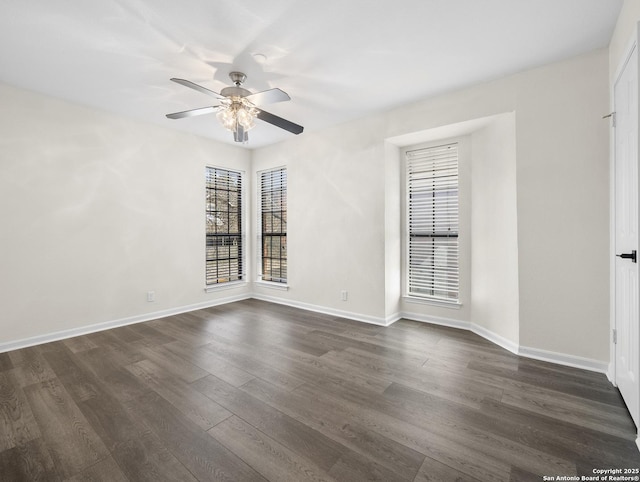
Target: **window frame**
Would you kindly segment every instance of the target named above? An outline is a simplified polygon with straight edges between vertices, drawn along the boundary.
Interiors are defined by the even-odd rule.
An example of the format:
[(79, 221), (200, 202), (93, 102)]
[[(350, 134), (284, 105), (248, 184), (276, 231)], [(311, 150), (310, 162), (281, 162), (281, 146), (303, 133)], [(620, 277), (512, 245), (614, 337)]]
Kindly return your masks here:
[[(256, 191), (257, 199), (256, 205), (257, 233), (256, 255), (257, 275), (257, 282), (262, 285), (277, 289), (288, 289), (288, 214), (288, 171), (287, 166), (278, 166), (257, 171), (256, 176), (257, 187)], [(280, 233), (270, 233), (271, 235), (280, 237), (280, 241), (279, 245), (282, 246), (282, 238), (285, 238), (285, 249), (286, 251), (284, 259), (281, 254), (277, 258), (280, 262), (285, 261), (286, 273), (284, 277), (265, 279), (264, 266), (265, 255), (264, 248), (264, 240), (265, 234), (264, 230), (263, 189), (263, 178), (266, 174), (279, 172), (284, 171), (284, 209), (279, 212), (284, 212), (286, 216), (284, 223), (284, 231), (282, 231), (282, 224)], [(277, 259), (271, 256), (268, 256), (269, 259)]]
[[(466, 215), (463, 207), (466, 185), (465, 174), (461, 171), (468, 155), (467, 138), (447, 138), (405, 147), (401, 151), (402, 173), (401, 181), (402, 187), (401, 192), (402, 196), (403, 224), (402, 234), (403, 238), (402, 249), (402, 295), (405, 300), (414, 303), (420, 303), (458, 309), (462, 307), (462, 301), (466, 294), (466, 288), (467, 280), (462, 277), (469, 274), (462, 271), (466, 266), (466, 250), (465, 229)], [(457, 178), (458, 202), (457, 266), (458, 270), (457, 299), (415, 293), (410, 291), (410, 197), (409, 160), (407, 156), (408, 152), (424, 149), (436, 148), (456, 143), (458, 152), (457, 162), (458, 172)]]
[[(247, 259), (246, 255), (247, 251), (246, 240), (246, 180), (245, 171), (228, 167), (207, 165), (205, 168), (205, 184), (204, 188), (205, 194), (205, 243), (204, 247), (205, 269), (204, 277), (205, 285), (205, 292), (218, 291), (216, 290), (231, 288), (238, 285), (247, 283)], [(237, 191), (227, 191), (227, 193), (236, 192), (239, 198), (238, 207), (238, 233), (229, 232), (210, 233), (208, 228), (209, 216), (214, 213), (224, 213), (216, 208), (212, 209), (209, 196), (210, 189), (209, 184), (210, 171), (222, 173), (232, 173), (237, 175), (239, 180), (240, 185)], [(220, 276), (218, 276), (216, 281), (210, 280), (208, 274), (210, 261), (221, 261), (220, 257), (216, 260), (210, 259), (209, 252), (211, 238), (215, 238), (217, 233), (219, 237), (226, 236), (230, 238), (236, 238), (238, 241), (238, 252), (237, 256), (231, 256), (231, 244), (229, 249), (230, 253), (228, 259), (230, 262), (237, 259), (238, 267), (238, 271), (237, 276), (229, 276), (228, 280), (220, 281)], [(227, 214), (235, 211), (226, 210)], [(228, 273), (231, 275), (231, 268)]]

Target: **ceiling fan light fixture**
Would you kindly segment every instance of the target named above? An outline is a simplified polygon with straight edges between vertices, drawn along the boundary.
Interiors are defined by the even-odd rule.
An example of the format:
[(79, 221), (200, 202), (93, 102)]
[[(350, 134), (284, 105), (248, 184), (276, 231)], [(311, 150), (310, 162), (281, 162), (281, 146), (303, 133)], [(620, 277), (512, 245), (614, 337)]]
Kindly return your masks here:
[(262, 121), (297, 135), (303, 132), (304, 127), (270, 113), (262, 109), (261, 105), (292, 100), (287, 93), (277, 88), (269, 89), (261, 92), (253, 93), (241, 86), (247, 76), (243, 73), (234, 71), (229, 74), (230, 78), (234, 82), (233, 86), (225, 87), (220, 94), (185, 79), (171, 78), (170, 80), (197, 91), (216, 98), (221, 104), (172, 113), (165, 116), (170, 119), (178, 119), (205, 114), (216, 113), (218, 119), (225, 129), (233, 133), (234, 141), (244, 143), (248, 142), (248, 131), (255, 126), (255, 119), (258, 118)]
[(225, 129), (235, 133), (240, 126), (245, 132), (251, 129), (255, 126), (255, 120), (259, 111), (248, 101), (239, 97), (234, 97), (228, 105), (221, 106), (216, 116)]

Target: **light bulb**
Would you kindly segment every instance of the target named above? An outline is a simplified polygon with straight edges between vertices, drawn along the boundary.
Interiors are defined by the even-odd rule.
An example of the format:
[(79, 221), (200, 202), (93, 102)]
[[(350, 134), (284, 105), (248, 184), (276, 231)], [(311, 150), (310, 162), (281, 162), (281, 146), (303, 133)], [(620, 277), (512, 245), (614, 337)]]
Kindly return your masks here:
[(217, 114), (217, 117), (221, 124), (228, 130), (236, 133), (239, 125), (246, 132), (255, 126), (255, 119), (259, 111), (248, 101), (243, 98), (238, 97), (236, 98), (231, 98), (231, 104), (221, 107)]
[(225, 109), (218, 112), (217, 115), (218, 120), (220, 121), (224, 128), (231, 131), (235, 131), (236, 121), (236, 116), (234, 111), (233, 106), (230, 106)]
[(254, 119), (251, 112), (244, 107), (237, 110), (237, 120), (239, 124), (243, 127), (245, 131), (247, 131), (252, 128), (255, 124)]

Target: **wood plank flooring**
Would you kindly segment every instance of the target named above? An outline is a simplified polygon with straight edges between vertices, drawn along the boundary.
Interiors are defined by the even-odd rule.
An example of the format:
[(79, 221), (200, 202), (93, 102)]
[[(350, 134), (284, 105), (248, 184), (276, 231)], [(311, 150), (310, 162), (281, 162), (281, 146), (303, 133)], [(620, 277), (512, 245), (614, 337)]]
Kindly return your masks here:
[(389, 327), (380, 327), (253, 300), (249, 300), (0, 354), (0, 480), (5, 481), (209, 481), (454, 481), (540, 481), (544, 475), (591, 476), (594, 469), (640, 467), (635, 428), (617, 390), (600, 374), (520, 358), (469, 332), (402, 320)]

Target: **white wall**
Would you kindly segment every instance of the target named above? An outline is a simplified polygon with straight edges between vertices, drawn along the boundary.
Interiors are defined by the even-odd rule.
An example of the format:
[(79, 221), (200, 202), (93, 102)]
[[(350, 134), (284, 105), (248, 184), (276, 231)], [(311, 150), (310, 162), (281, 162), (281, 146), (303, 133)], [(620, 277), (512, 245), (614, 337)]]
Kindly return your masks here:
[[(75, 330), (89, 325), (197, 304), (214, 302), (217, 298), (249, 294), (249, 287), (212, 294), (204, 293), (204, 167), (209, 164), (250, 171), (250, 153), (244, 150), (111, 115), (0, 84), (0, 216), (1, 220), (0, 303), (3, 312), (0, 327), (0, 344), (64, 330)], [(147, 303), (145, 293), (155, 290), (157, 302)]]
[(607, 338), (608, 334), (608, 135), (606, 123), (600, 118), (607, 109), (607, 51), (601, 50), (589, 54), (412, 105), (391, 112), (388, 129), (395, 135), (414, 126), (431, 129), (437, 126), (514, 111), (516, 116), (516, 155), (519, 297), (519, 342), (521, 346), (602, 361), (608, 360)]
[[(397, 274), (397, 247), (387, 247), (391, 237), (383, 231), (388, 223), (394, 224), (391, 206), (398, 193), (383, 178), (394, 173), (388, 156), (393, 156), (393, 149), (385, 149), (383, 142), (412, 135), (418, 140), (422, 132), (493, 115), (515, 112), (517, 234), (513, 232), (513, 218), (504, 227), (518, 247), (511, 246), (509, 257), (517, 254), (518, 266), (506, 271), (511, 280), (518, 273), (517, 290), (499, 322), (486, 317), (498, 307), (480, 304), (475, 313), (480, 324), (525, 347), (605, 362), (608, 358), (608, 130), (601, 117), (607, 110), (607, 51), (603, 49), (586, 55), (399, 108), (374, 118), (354, 122), (318, 133), (307, 133), (295, 140), (253, 152), (254, 170), (270, 164), (290, 167), (290, 206), (291, 211), (290, 292), (272, 295), (286, 302), (322, 306), (329, 310), (342, 310), (382, 320), (395, 311), (395, 302), (385, 295), (385, 287)], [(439, 317), (471, 322), (472, 313), (436, 307), (402, 303), (400, 309), (424, 318)], [(347, 289), (355, 295), (347, 303), (339, 300), (339, 289)], [(496, 279), (492, 273), (475, 272), (472, 279)], [(476, 259), (475, 269), (489, 269), (490, 262)], [(519, 319), (508, 324), (517, 303)], [(345, 212), (336, 222), (332, 213), (340, 208)], [(330, 233), (342, 243), (325, 243)], [(482, 298), (482, 287), (476, 287), (476, 299)], [(504, 195), (512, 199), (514, 191), (509, 187)], [(513, 170), (502, 173), (513, 180)], [(485, 256), (495, 255), (485, 249)], [(462, 276), (472, 277), (470, 270)]]
[(403, 201), (401, 197), (401, 184), (403, 180), (400, 173), (398, 159), (400, 159), (401, 151), (399, 147), (389, 142), (385, 142), (385, 153), (384, 157), (385, 169), (384, 177), (385, 181), (385, 234), (384, 245), (385, 267), (384, 277), (385, 283), (385, 322), (387, 323), (397, 319), (400, 315), (401, 311), (402, 279), (402, 270), (398, 261), (402, 255), (402, 221), (399, 207)]
[[(253, 171), (286, 164), (288, 171), (288, 283), (290, 288), (287, 292), (275, 291), (261, 285), (254, 286), (254, 291), (261, 297), (276, 296), (291, 303), (312, 308), (320, 307), (378, 323), (385, 319), (385, 184), (384, 143), (381, 135), (383, 124), (378, 116), (309, 135), (305, 134), (291, 141), (253, 151)], [(342, 301), (340, 297), (341, 290), (348, 290), (348, 301)]]
[[(497, 308), (492, 305), (467, 306), (456, 314), (424, 305), (411, 307), (420, 315), (473, 319), (523, 346), (597, 360), (608, 361), (608, 131), (600, 116), (607, 112), (607, 50), (600, 51), (399, 108), (389, 112), (315, 133), (306, 133), (287, 142), (250, 152), (97, 112), (1, 85), (0, 207), (4, 225), (0, 241), (4, 254), (0, 290), (5, 316), (0, 342), (189, 305), (212, 302), (222, 297), (251, 294), (382, 323), (404, 307), (398, 303), (400, 208), (397, 182), (399, 163), (387, 139), (499, 114), (515, 112), (517, 224), (517, 267), (506, 274), (518, 273), (518, 321), (512, 326), (484, 316)], [(257, 285), (221, 293), (204, 294), (202, 277), (204, 225), (202, 211), (202, 175), (205, 164), (247, 169), (253, 209), (256, 170), (287, 165), (289, 178), (289, 291), (276, 291)], [(491, 279), (487, 260), (476, 260), (466, 279)], [(250, 222), (250, 270), (256, 261), (256, 218)], [(158, 301), (152, 305), (146, 302), (146, 290), (156, 290)], [(339, 300), (342, 289), (350, 293), (347, 301)], [(512, 236), (512, 220), (503, 226)]]
[(520, 345), (608, 362), (609, 308), (609, 170), (608, 123), (601, 117), (608, 112), (607, 51), (601, 50), (592, 54), (538, 69), (515, 77), (519, 87), (516, 109), (516, 132), (519, 279), (520, 289)]
[(517, 225), (516, 130), (514, 112), (496, 116), (486, 126), (471, 135), (472, 148), (471, 179), (472, 190), (471, 213), (471, 235), (472, 239), (471, 254), (471, 322), (517, 345), (519, 341), (519, 302)]

